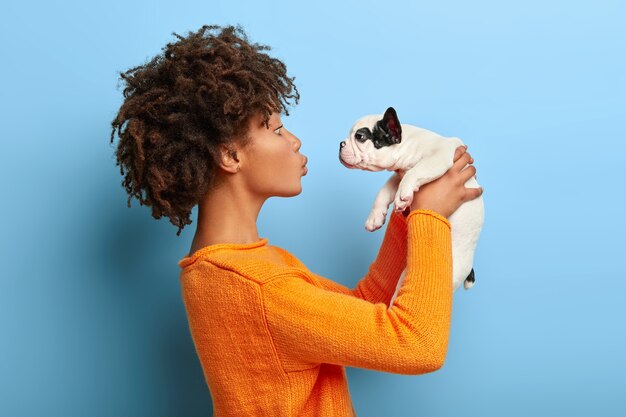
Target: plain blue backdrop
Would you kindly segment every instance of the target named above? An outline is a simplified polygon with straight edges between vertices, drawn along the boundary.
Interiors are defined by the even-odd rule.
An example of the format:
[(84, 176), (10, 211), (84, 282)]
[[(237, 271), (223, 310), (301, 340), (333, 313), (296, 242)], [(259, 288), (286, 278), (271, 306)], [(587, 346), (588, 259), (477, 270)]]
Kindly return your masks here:
[(180, 293), (177, 261), (189, 250), (196, 220), (177, 238), (176, 229), (166, 218), (156, 220), (134, 199), (129, 210), (110, 139), (110, 124), (123, 98), (117, 73), (145, 62), (180, 35), (206, 24), (242, 24), (251, 41), (272, 46), (270, 54), (284, 61), (302, 96), (283, 121), (302, 141), (309, 168), (300, 196), (268, 200), (258, 219), (259, 235), (297, 255), (310, 269), (353, 288), (377, 253), (384, 232), (367, 233), (363, 226), (375, 194), (390, 174), (348, 170), (337, 161), (338, 144), (357, 117), (395, 106), (402, 121), (463, 139), (469, 146), (484, 193), (486, 216), (475, 259), (477, 285), (470, 291), (456, 291), (448, 356), (442, 370), (421, 376), (406, 376), (353, 368), (347, 368), (351, 394), (358, 416), (623, 416), (626, 364), (626, 331), (624, 308), (624, 159), (626, 139), (626, 4), (618, 1), (570, 2), (441, 1), (437, 2), (327, 1), (308, 2), (112, 1), (11, 2), (3, 5), (0, 21), (2, 39), (0, 119), (2, 123), (0, 165), (2, 181), (0, 327), (0, 416), (208, 416), (213, 405), (190, 337)]

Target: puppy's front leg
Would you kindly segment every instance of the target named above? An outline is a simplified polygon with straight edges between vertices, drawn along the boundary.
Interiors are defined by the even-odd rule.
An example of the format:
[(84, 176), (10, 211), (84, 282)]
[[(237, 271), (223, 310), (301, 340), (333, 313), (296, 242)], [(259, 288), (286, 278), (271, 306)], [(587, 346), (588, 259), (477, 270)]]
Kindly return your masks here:
[(431, 182), (444, 175), (453, 164), (452, 160), (448, 161), (444, 156), (442, 151), (439, 155), (432, 156), (425, 160), (422, 160), (412, 168), (407, 171), (401, 180), (394, 199), (395, 210), (399, 211), (403, 211), (412, 203), (414, 192), (418, 191), (421, 185)]
[(384, 224), (389, 205), (393, 202), (396, 191), (400, 182), (400, 176), (395, 172), (387, 181), (378, 193), (371, 211), (365, 224), (366, 230), (372, 232), (380, 228)]

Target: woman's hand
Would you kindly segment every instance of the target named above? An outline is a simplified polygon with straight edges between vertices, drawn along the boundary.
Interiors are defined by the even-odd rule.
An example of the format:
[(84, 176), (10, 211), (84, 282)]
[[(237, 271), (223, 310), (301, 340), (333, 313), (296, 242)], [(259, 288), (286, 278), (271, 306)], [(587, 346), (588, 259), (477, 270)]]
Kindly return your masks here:
[(463, 145), (456, 149), (454, 157), (454, 164), (444, 175), (437, 179), (421, 186), (419, 190), (414, 193), (414, 197), (410, 207), (411, 211), (418, 209), (426, 209), (434, 211), (447, 218), (451, 215), (465, 202), (479, 197), (483, 193), (483, 188), (466, 188), (464, 184), (470, 178), (476, 174), (476, 168), (472, 165), (467, 165), (473, 163), (473, 159), (470, 154), (466, 152), (467, 148)]

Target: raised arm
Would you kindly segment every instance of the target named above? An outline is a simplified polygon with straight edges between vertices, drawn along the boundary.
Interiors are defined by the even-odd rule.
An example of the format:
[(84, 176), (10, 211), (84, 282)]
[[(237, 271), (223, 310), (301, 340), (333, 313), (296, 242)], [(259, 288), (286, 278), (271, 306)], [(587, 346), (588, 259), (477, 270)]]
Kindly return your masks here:
[(443, 365), (447, 351), (452, 307), (452, 253), (450, 224), (446, 218), (431, 210), (415, 210), (407, 216), (408, 255), (406, 275), (393, 306), (389, 309), (384, 302), (373, 303), (353, 296), (320, 288), (310, 282), (304, 273), (279, 276), (260, 287), (268, 329), (283, 365), (288, 371), (293, 359), (314, 363), (328, 363), (405, 374), (420, 374), (437, 370)]

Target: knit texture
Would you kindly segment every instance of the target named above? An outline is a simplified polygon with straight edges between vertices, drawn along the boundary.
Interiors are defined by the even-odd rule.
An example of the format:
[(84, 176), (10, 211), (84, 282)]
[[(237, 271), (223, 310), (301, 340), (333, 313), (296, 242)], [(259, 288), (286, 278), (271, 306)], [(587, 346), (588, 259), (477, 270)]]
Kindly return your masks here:
[[(432, 210), (413, 210), (406, 216), (395, 211), (391, 214), (379, 252), (364, 278), (352, 289), (314, 273), (288, 251), (269, 244), (267, 237), (248, 244), (223, 243), (207, 246), (179, 260), (181, 290), (191, 336), (212, 398), (214, 417), (243, 416), (355, 416), (344, 367), (349, 366), (407, 375), (417, 375), (434, 371), (443, 366), (447, 350), (452, 309), (452, 259), (451, 228), (449, 220)], [(401, 273), (407, 267), (407, 273), (393, 305), (387, 308)]]

